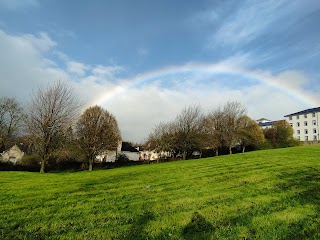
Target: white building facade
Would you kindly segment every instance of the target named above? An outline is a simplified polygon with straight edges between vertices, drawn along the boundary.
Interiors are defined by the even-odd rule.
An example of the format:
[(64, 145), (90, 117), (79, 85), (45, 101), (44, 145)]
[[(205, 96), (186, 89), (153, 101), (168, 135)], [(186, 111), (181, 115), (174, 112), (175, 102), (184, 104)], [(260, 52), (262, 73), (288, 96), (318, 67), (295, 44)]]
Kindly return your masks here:
[(316, 107), (318, 108), (314, 108), (308, 109), (294, 113), (284, 116), (286, 120), (292, 127), (294, 131), (294, 137), (299, 140), (302, 141), (318, 141), (320, 140), (319, 133), (320, 107)]

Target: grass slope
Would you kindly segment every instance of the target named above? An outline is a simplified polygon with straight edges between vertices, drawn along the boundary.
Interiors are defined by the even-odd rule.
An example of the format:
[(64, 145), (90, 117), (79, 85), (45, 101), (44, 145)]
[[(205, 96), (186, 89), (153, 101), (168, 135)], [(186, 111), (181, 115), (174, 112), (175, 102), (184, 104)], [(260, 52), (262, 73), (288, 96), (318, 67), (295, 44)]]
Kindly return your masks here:
[(292, 148), (261, 151), (213, 158), (166, 163), (87, 172), (48, 174), (41, 175), (37, 173), (19, 172), (0, 172), (0, 239), (255, 239), (320, 239), (320, 147), (298, 147)]

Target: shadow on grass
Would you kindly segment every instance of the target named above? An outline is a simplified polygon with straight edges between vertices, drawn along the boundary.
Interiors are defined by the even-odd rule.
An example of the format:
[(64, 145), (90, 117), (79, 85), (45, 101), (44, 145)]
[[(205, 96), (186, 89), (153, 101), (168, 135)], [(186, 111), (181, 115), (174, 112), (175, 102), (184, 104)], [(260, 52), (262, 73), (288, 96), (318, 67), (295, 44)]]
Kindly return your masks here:
[(153, 213), (147, 210), (140, 214), (134, 219), (132, 219), (131, 226), (128, 233), (127, 232), (126, 237), (123, 238), (125, 239), (149, 239), (149, 237), (147, 233), (144, 229), (148, 222), (154, 219), (155, 218)]
[(201, 239), (205, 240), (207, 239), (211, 239), (214, 230), (212, 224), (205, 219), (200, 213), (196, 212), (194, 212), (191, 217), (191, 221), (183, 228), (182, 232), (182, 236), (186, 239)]

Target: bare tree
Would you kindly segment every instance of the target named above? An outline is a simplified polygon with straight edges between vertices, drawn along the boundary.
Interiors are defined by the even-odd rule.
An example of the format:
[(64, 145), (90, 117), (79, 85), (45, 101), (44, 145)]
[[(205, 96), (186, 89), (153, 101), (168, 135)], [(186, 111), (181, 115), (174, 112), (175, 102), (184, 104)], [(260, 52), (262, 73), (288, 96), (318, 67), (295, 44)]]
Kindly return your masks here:
[(173, 127), (175, 139), (175, 146), (178, 150), (182, 152), (183, 159), (185, 160), (189, 151), (198, 148), (202, 148), (204, 140), (203, 137), (203, 116), (202, 109), (198, 106), (190, 106), (183, 109), (181, 113), (175, 119)]
[(239, 142), (239, 137), (240, 121), (241, 117), (243, 117), (246, 111), (246, 109), (238, 102), (227, 102), (223, 109), (224, 116), (223, 137), (224, 144), (229, 148), (229, 153), (232, 154), (232, 150), (231, 150), (234, 145)]
[(13, 98), (3, 97), (1, 98), (0, 99), (0, 142), (2, 142), (6, 145), (14, 136), (14, 135), (18, 133), (21, 128), (23, 121), (23, 110), (19, 103)]
[(32, 139), (36, 152), (41, 155), (41, 164), (40, 173), (44, 173), (45, 169), (45, 165), (48, 159), (55, 149), (59, 147), (61, 138), (63, 138), (65, 133), (69, 127), (70, 128), (79, 112), (81, 106), (73, 91), (60, 81), (58, 81), (53, 84), (49, 85), (45, 88), (39, 88), (37, 92), (33, 96), (31, 101), (27, 109), (27, 116), (26, 120), (28, 132), (32, 135)]
[(121, 139), (120, 132), (115, 117), (107, 111), (98, 106), (87, 108), (77, 121), (76, 130), (80, 145), (85, 151), (89, 160), (89, 171), (92, 171), (92, 167), (95, 157), (103, 151), (109, 150), (116, 149), (118, 144)]
[(224, 113), (220, 107), (210, 112), (204, 119), (204, 133), (206, 141), (206, 145), (209, 147), (213, 148), (214, 152), (215, 150), (215, 155), (218, 156), (219, 154), (219, 148), (222, 147), (223, 143), (223, 137), (224, 117)]

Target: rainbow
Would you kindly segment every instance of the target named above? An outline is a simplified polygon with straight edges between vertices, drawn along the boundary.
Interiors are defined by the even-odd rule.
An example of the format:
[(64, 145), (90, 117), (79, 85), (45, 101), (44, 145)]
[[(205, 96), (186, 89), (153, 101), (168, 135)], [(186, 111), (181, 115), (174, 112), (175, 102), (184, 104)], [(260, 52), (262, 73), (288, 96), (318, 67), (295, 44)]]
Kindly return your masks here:
[(255, 80), (279, 90), (293, 98), (311, 107), (315, 107), (320, 105), (319, 99), (306, 93), (304, 90), (294, 87), (283, 81), (279, 81), (279, 77), (263, 71), (253, 71), (226, 63), (204, 64), (196, 64), (192, 63), (178, 66), (171, 66), (139, 74), (132, 78), (119, 81), (119, 84), (109, 90), (107, 90), (101, 95), (94, 99), (92, 103), (94, 105), (101, 105), (105, 103), (110, 99), (135, 87), (161, 79), (178, 76), (181, 74), (203, 73), (215, 75), (219, 74), (232, 75), (232, 76)]

